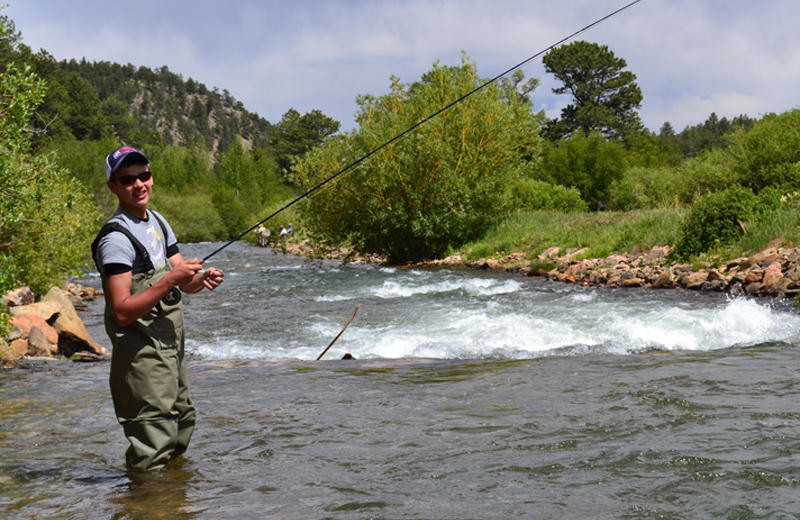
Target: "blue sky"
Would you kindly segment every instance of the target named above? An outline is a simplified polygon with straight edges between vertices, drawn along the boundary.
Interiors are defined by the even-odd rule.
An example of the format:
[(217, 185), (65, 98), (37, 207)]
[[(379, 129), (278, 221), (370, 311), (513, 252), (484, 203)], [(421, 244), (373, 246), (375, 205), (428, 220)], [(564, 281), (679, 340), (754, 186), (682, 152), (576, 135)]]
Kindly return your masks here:
[[(9, 5), (3, 12), (14, 21), (26, 44), (36, 50), (42, 47), (59, 59), (107, 60), (156, 68), (165, 65), (178, 74), (230, 92), (250, 110), (275, 123), (290, 107), (302, 112), (318, 109), (340, 121), (345, 129), (353, 128), (357, 94), (386, 94), (391, 74), (406, 82), (416, 81), (437, 59), (445, 64), (458, 64), (462, 50), (476, 62), (483, 77), (494, 76), (598, 18), (626, 4), (629, 0), (449, 0), (367, 1), (143, 0), (126, 4), (111, 1), (5, 0)], [(605, 45), (626, 60), (645, 96), (640, 114), (647, 127), (657, 130), (665, 120), (678, 129), (704, 121), (712, 111), (729, 118), (744, 113), (754, 117), (800, 107), (797, 92), (800, 88), (800, 2), (793, 0), (645, 0), (578, 37)], [(538, 77), (542, 83), (533, 95), (535, 107), (556, 118), (569, 98), (551, 93), (556, 83), (537, 59), (523, 69), (527, 77)]]

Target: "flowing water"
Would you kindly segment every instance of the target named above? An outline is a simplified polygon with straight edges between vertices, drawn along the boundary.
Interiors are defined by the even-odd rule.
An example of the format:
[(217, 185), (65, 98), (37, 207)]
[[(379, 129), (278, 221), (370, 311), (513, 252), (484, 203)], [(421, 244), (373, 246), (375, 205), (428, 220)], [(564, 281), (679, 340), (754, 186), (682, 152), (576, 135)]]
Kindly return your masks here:
[[(227, 282), (216, 291), (186, 297), (190, 386), (200, 417), (188, 454), (167, 470), (141, 480), (123, 469), (124, 437), (115, 420), (107, 386), (108, 363), (31, 362), (27, 368), (0, 372), (0, 518), (126, 519), (355, 518), (471, 519), (475, 518), (797, 518), (800, 513), (800, 408), (795, 382), (800, 374), (800, 315), (789, 305), (692, 292), (582, 288), (504, 273), (353, 266), (302, 259), (239, 243), (224, 250), (208, 263), (225, 269)], [(108, 346), (101, 322), (102, 302), (97, 300), (82, 315), (94, 338)], [(358, 307), (353, 323), (319, 362), (314, 361)], [(184, 256), (205, 256), (216, 244), (184, 245)], [(98, 284), (91, 275), (83, 283)], [(357, 359), (340, 360), (348, 352)]]

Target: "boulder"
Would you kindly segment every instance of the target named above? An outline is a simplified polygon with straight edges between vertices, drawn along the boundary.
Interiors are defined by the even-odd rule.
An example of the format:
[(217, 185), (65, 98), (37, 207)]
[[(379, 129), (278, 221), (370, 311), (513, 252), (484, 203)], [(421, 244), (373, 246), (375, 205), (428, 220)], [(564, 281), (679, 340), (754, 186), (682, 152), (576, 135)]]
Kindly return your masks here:
[(623, 280), (622, 285), (624, 287), (639, 287), (643, 284), (645, 280), (641, 278), (633, 277)]
[[(10, 346), (11, 352), (11, 356), (10, 361), (21, 358), (27, 354), (28, 348), (28, 344), (27, 339), (16, 339), (11, 341)], [(8, 361), (5, 358), (4, 356), (4, 361)]]
[(708, 277), (708, 272), (701, 270), (700, 271), (694, 272), (684, 276), (683, 279), (683, 284), (687, 288), (693, 290), (698, 290), (702, 288), (703, 284), (707, 281)]
[(673, 284), (672, 283), (672, 275), (667, 269), (659, 274), (657, 278), (652, 283), (652, 288), (671, 288)]
[(46, 340), (51, 343), (58, 344), (58, 333), (47, 321), (40, 317), (35, 315), (13, 314), (11, 322), (12, 328), (9, 339), (13, 340), (18, 339), (28, 339), (32, 329), (36, 328), (43, 333)]
[[(36, 326), (35, 326), (30, 329), (28, 340), (28, 350), (27, 354), (30, 356), (37, 356), (56, 357), (58, 354), (58, 339), (56, 335), (54, 342), (48, 336), (51, 334)], [(48, 326), (47, 328), (55, 332), (53, 328)]]
[(745, 292), (749, 295), (756, 295), (760, 292), (762, 285), (760, 282), (755, 282), (747, 284), (744, 288)]
[(603, 261), (603, 265), (607, 267), (612, 267), (622, 263), (626, 262), (627, 258), (621, 255), (610, 255)]
[(763, 285), (762, 290), (766, 292), (771, 292), (774, 285), (783, 278), (782, 271), (782, 267), (781, 263), (777, 261), (774, 261), (766, 267), (763, 273), (762, 281)]
[(12, 315), (22, 315), (39, 317), (51, 324), (56, 319), (59, 312), (59, 306), (52, 302), (47, 302), (41, 301), (39, 302), (16, 307), (11, 307), (9, 310)]
[(753, 283), (760, 282), (763, 278), (763, 272), (760, 268), (752, 267), (745, 274), (743, 281), (745, 286)]
[(642, 255), (642, 259), (645, 263), (650, 264), (660, 263), (669, 253), (669, 246), (654, 246), (651, 250), (647, 252)]
[(34, 303), (34, 295), (32, 291), (29, 287), (19, 287), (21, 288), (14, 289), (10, 291), (3, 297), (2, 302), (3, 306), (8, 307), (13, 307), (27, 305)]
[(784, 296), (789, 293), (790, 293), (792, 288), (794, 288), (795, 284), (792, 280), (788, 278), (782, 277), (769, 288), (768, 293), (775, 295)]
[(76, 312), (67, 293), (58, 287), (53, 287), (42, 300), (43, 303), (52, 303), (59, 309), (58, 316), (53, 325), (59, 335), (58, 341), (59, 351), (62, 355), (69, 357), (76, 352), (87, 351), (100, 355), (109, 355), (109, 351), (92, 339)]
[(557, 247), (550, 247), (536, 257), (540, 260), (543, 260), (551, 258), (557, 255), (561, 248)]
[(564, 260), (571, 261), (574, 257), (582, 254), (589, 250), (585, 247), (580, 249), (576, 248), (569, 248), (563, 258)]
[(35, 356), (57, 356), (58, 334), (44, 319), (38, 316), (14, 314), (11, 320), (11, 328), (8, 339), (10, 343), (0, 354), (3, 364), (7, 364), (26, 355)]
[(716, 279), (710, 280), (706, 282), (701, 286), (701, 290), (708, 291), (724, 291), (727, 286), (724, 279)]

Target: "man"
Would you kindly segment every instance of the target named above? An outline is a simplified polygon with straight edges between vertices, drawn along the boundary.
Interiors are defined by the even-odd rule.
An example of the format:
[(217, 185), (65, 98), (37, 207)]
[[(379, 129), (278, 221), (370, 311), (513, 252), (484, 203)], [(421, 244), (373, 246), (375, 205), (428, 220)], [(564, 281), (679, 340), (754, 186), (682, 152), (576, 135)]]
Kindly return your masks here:
[(202, 271), (202, 262), (197, 259), (183, 260), (172, 229), (160, 214), (148, 208), (154, 179), (146, 156), (132, 147), (119, 147), (106, 157), (105, 169), (108, 187), (118, 199), (120, 205), (92, 243), (93, 258), (101, 274), (106, 304), (105, 325), (113, 347), (110, 375), (110, 386), (116, 414), (130, 445), (126, 453), (126, 464), (133, 470), (151, 470), (163, 468), (169, 460), (186, 451), (195, 423), (195, 411), (187, 388), (181, 292), (196, 293), (205, 287), (212, 291), (224, 281), (222, 270), (211, 268)]

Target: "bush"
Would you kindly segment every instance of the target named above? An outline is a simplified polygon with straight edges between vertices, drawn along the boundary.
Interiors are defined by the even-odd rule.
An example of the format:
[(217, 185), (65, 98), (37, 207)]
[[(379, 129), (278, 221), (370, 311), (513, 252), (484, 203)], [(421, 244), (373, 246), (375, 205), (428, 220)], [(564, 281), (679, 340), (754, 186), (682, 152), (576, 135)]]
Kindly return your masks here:
[(99, 216), (82, 184), (73, 178), (67, 170), (57, 167), (51, 154), (31, 155), (31, 134), (26, 131), (36, 106), (41, 102), (45, 89), (43, 83), (27, 68), (21, 70), (10, 64), (0, 75), (0, 187), (0, 292), (21, 285), (28, 285), (37, 294), (43, 294), (54, 284), (61, 284), (69, 274), (76, 273), (86, 260), (90, 242), (98, 226)]
[(722, 191), (708, 195), (696, 203), (681, 226), (678, 240), (672, 255), (677, 259), (686, 260), (691, 256), (707, 251), (717, 246), (731, 243), (742, 235), (745, 230), (744, 222), (753, 219), (765, 218), (780, 205), (780, 194), (775, 190), (766, 190), (758, 197), (751, 190), (739, 185), (734, 185)]
[(730, 163), (739, 183), (758, 193), (767, 186), (800, 189), (800, 109), (795, 109), (778, 115), (768, 114), (755, 124), (750, 131), (738, 131), (733, 137), (733, 144), (728, 150)]
[(608, 204), (608, 209), (625, 211), (629, 210), (664, 207), (676, 204), (680, 200), (681, 186), (681, 178), (675, 168), (665, 167), (633, 167), (626, 170), (622, 177), (613, 181), (609, 187)]
[(625, 160), (625, 151), (622, 145), (616, 142), (608, 141), (598, 132), (588, 135), (578, 132), (570, 138), (556, 143), (545, 152), (538, 176), (540, 180), (578, 189), (582, 198), (592, 210), (608, 208), (609, 190), (613, 181), (621, 178), (626, 167)]
[[(402, 262), (434, 257), (483, 233), (489, 225), (509, 212), (509, 205), (503, 197), (505, 187), (524, 177), (539, 154), (540, 145), (537, 118), (520, 96), (508, 96), (499, 86), (490, 85), (394, 142), (312, 196), (303, 207), (305, 223), (314, 238), (328, 245), (351, 244), (357, 251), (387, 255), (392, 261)], [(358, 131), (330, 138), (321, 146), (309, 152), (295, 166), (292, 179), (306, 190), (343, 167), (476, 87), (482, 82), (473, 63), (464, 57), (460, 66), (441, 66), (437, 64), (416, 83), (406, 86), (393, 77), (392, 92), (379, 98), (359, 96)]]
[(525, 179), (513, 184), (509, 188), (506, 196), (511, 206), (519, 210), (553, 210), (566, 212), (587, 211), (589, 206), (581, 199), (579, 190), (532, 179)]
[(183, 243), (190, 242), (222, 240), (232, 236), (226, 229), (220, 216), (212, 202), (210, 194), (204, 192), (200, 193), (174, 194), (166, 191), (154, 191), (151, 207), (162, 213), (169, 223), (179, 241)]
[(678, 173), (681, 180), (679, 188), (679, 198), (682, 203), (691, 204), (711, 193), (723, 190), (736, 180), (729, 164), (728, 152), (723, 149), (712, 149), (695, 158), (691, 159), (678, 169)]

